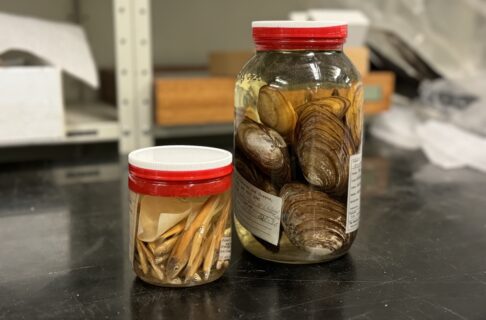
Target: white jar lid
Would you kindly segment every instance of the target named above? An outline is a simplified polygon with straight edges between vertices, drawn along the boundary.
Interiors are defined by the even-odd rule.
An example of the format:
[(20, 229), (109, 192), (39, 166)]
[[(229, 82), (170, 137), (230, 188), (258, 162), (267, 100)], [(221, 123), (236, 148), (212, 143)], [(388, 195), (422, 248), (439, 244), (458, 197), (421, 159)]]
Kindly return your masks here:
[(278, 20), (273, 21), (252, 21), (252, 28), (325, 28), (334, 27), (347, 26), (347, 22), (343, 21), (336, 20), (314, 21), (304, 21)]
[(226, 150), (210, 147), (183, 145), (168, 145), (166, 146), (159, 146), (140, 149), (131, 152), (128, 156), (128, 161), (130, 165), (143, 169), (162, 171), (195, 171), (215, 169), (231, 165), (232, 161), (232, 154)]

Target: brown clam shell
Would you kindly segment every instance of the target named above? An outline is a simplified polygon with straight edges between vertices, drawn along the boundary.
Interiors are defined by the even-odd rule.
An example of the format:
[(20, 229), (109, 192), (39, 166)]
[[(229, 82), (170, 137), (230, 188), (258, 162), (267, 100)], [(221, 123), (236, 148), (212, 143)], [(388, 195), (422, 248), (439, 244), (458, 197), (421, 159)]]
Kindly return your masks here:
[(315, 190), (308, 186), (298, 183), (290, 183), (285, 185), (281, 190), (280, 195), (283, 201), (281, 222), (284, 230), (290, 242), (297, 247), (310, 252), (325, 254), (339, 250), (347, 241), (347, 236), (345, 232), (346, 220), (346, 209), (344, 205), (323, 192)]
[(280, 186), (291, 180), (291, 173), (289, 157), (286, 143), (279, 133), (274, 130), (256, 122), (250, 119), (244, 119), (237, 128), (235, 140), (236, 147), (263, 173), (269, 177), (271, 181)]
[(260, 89), (258, 99), (257, 107), (260, 120), (262, 123), (278, 132), (286, 141), (292, 141), (297, 118), (294, 110), (291, 104), (277, 88), (267, 85), (265, 85)]
[(262, 179), (261, 175), (254, 166), (247, 158), (240, 154), (241, 152), (236, 151), (235, 155), (234, 164), (235, 168), (242, 177), (250, 183), (255, 186), (259, 186)]
[(351, 101), (351, 105), (345, 114), (345, 122), (351, 133), (352, 138), (356, 149), (360, 149), (359, 148), (361, 141), (362, 134), (363, 118), (363, 114), (362, 107), (364, 99), (364, 92), (362, 84), (358, 83), (350, 89), (348, 95)]
[(237, 151), (235, 155), (235, 167), (239, 174), (250, 183), (256, 187), (264, 191), (273, 195), (278, 196), (278, 191), (276, 187), (269, 181), (267, 177), (263, 176), (258, 170), (251, 162), (250, 160), (241, 154), (241, 151)]
[(333, 113), (337, 117), (341, 120), (350, 106), (350, 102), (347, 98), (339, 96), (329, 96), (331, 97), (321, 98), (317, 100), (313, 100), (305, 104), (296, 107), (296, 111), (300, 114), (300, 111), (310, 106), (314, 106), (314, 107), (327, 109)]
[(302, 171), (306, 180), (312, 185), (320, 187), (325, 191), (337, 195), (343, 195), (347, 188), (349, 157), (356, 151), (348, 129), (336, 115), (329, 108), (325, 108), (319, 105), (310, 104), (299, 109), (299, 124), (297, 130), (297, 136), (296, 151)]

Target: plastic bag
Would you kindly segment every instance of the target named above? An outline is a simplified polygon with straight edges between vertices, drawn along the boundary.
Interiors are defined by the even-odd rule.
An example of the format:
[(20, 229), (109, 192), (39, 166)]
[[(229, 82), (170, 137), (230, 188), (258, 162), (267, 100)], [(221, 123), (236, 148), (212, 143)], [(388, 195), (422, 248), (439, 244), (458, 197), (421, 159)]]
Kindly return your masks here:
[(424, 81), (421, 85), (419, 91), (419, 97), (422, 105), (420, 109), (421, 115), (429, 118), (436, 119), (450, 123), (467, 130), (481, 135), (486, 137), (486, 72), (477, 76), (456, 80), (439, 79), (432, 81)]
[(480, 0), (342, 0), (331, 2), (322, 0), (310, 1), (310, 7), (341, 7), (362, 10), (370, 19), (372, 26), (390, 31), (397, 35), (418, 53), (420, 57), (442, 76), (451, 79), (465, 78), (477, 75), (481, 73), (486, 73), (486, 42), (484, 38), (486, 31), (486, 0)]

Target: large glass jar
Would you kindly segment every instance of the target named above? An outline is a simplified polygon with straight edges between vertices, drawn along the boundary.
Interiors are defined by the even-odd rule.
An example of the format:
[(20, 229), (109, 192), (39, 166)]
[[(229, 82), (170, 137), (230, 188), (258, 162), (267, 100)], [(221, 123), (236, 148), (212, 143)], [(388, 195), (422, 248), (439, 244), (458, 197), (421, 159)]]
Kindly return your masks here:
[(227, 151), (213, 148), (192, 146), (163, 146), (136, 150), (129, 154), (130, 224), (130, 245), (129, 252), (134, 271), (137, 276), (148, 283), (164, 286), (192, 286), (207, 283), (218, 279), (229, 265), (231, 245), (231, 208), (232, 154)]
[(258, 257), (273, 261), (289, 263), (314, 263), (333, 259), (346, 253), (355, 239), (359, 223), (361, 166), (363, 89), (359, 74), (342, 50), (347, 34), (347, 25), (339, 22), (307, 22), (267, 21), (253, 23), (253, 34), (257, 52), (243, 68), (237, 79), (235, 97), (235, 224), (237, 233), (245, 249)]

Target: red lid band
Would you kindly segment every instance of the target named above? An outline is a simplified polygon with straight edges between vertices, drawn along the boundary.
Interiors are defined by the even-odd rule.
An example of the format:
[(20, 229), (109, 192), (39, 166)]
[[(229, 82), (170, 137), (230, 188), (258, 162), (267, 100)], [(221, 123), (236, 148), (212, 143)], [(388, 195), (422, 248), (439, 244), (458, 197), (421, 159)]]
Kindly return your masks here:
[(306, 49), (321, 50), (341, 50), (347, 36), (347, 25), (335, 25), (337, 26), (315, 27), (253, 27), (253, 37), (257, 50), (280, 50), (285, 49), (302, 50)]
[(133, 175), (129, 175), (128, 182), (129, 189), (133, 192), (145, 195), (169, 197), (197, 197), (218, 194), (222, 193), (230, 189), (232, 182), (232, 176), (228, 175), (219, 178), (199, 181), (195, 182), (181, 181), (170, 181), (166, 182), (143, 179)]
[(129, 164), (129, 173), (140, 178), (144, 179), (160, 181), (196, 181), (220, 178), (231, 174), (233, 170), (233, 165), (231, 164), (226, 166), (218, 168), (212, 169), (192, 171), (163, 171), (140, 168)]
[(282, 50), (342, 50), (343, 45), (342, 41), (326, 39), (325, 40), (319, 39), (298, 39), (292, 38), (294, 39), (279, 39), (277, 42), (273, 39), (262, 39), (255, 42), (257, 51)]

